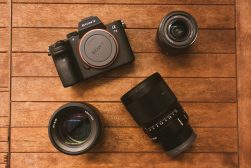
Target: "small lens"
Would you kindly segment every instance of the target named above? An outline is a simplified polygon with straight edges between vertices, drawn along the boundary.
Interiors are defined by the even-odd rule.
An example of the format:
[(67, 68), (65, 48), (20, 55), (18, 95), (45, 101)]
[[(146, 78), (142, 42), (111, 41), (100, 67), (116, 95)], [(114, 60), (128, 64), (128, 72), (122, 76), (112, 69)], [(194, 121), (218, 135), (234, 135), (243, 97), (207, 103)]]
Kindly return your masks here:
[(158, 28), (156, 36), (156, 40), (161, 51), (162, 52), (166, 54), (178, 54), (187, 50), (195, 41), (197, 37), (198, 31), (198, 26), (193, 16), (188, 13), (181, 11), (175, 11), (166, 15), (162, 20)]
[(75, 113), (77, 114), (73, 114), (66, 118), (62, 125), (63, 136), (67, 139), (68, 143), (72, 145), (78, 145), (83, 143), (87, 139), (91, 132), (91, 124), (90, 120), (87, 115), (84, 115), (80, 113)]
[(189, 31), (188, 25), (184, 22), (180, 20), (175, 21), (172, 25), (171, 23), (170, 29), (170, 33), (173, 40), (181, 41), (187, 38)]

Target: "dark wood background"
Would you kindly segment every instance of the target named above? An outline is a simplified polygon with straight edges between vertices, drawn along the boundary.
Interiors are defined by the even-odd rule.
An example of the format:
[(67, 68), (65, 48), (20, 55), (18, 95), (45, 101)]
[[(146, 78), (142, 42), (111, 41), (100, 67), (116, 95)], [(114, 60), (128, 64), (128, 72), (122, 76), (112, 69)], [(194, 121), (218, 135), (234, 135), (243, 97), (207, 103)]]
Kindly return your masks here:
[[(61, 168), (104, 167), (116, 167), (211, 168), (251, 168), (251, 102), (251, 82), (250, 78), (251, 72), (251, 27), (251, 2), (243, 0), (233, 1), (235, 0), (71, 0), (0, 0), (0, 136), (0, 168), (8, 167), (15, 168), (42, 168), (57, 167)], [(47, 46), (59, 39), (63, 39), (67, 33), (75, 29), (79, 20), (92, 15), (98, 15), (103, 22), (108, 23), (118, 19), (123, 19), (127, 25), (127, 34), (136, 57), (135, 64), (117, 69), (86, 82), (67, 89), (63, 88), (59, 79), (51, 58), (47, 56)], [(160, 72), (164, 77), (190, 115), (191, 123), (198, 135), (196, 143), (185, 153), (174, 159), (167, 156), (159, 146), (152, 143), (149, 139), (131, 118), (119, 101), (120, 96), (146, 77), (156, 71)], [(61, 105), (69, 101), (87, 101), (100, 109), (105, 127), (103, 139), (91, 153), (73, 157), (62, 154), (55, 150), (48, 139), (47, 130), (48, 121), (53, 112)], [(192, 14), (198, 22), (199, 28), (199, 37), (190, 52), (178, 57), (167, 56), (160, 54), (155, 43), (155, 37), (156, 29), (163, 16), (174, 10), (183, 10)]]

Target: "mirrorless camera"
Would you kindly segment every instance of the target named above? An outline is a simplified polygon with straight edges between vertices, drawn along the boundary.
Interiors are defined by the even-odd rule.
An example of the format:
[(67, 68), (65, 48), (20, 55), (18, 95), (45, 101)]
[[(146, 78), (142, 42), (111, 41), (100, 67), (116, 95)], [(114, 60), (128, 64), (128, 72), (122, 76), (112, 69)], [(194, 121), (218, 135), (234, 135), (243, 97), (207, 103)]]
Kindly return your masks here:
[(52, 56), (53, 60), (60, 78), (64, 87), (71, 86), (84, 79), (90, 78), (94, 76), (123, 65), (130, 63), (134, 60), (134, 56), (130, 45), (124, 29), (126, 25), (120, 20), (115, 21), (109, 24), (105, 25), (101, 22), (99, 18), (95, 16), (91, 16), (80, 21), (78, 27), (78, 31), (72, 32), (67, 35), (67, 39), (61, 40), (49, 46), (49, 51), (48, 55)]

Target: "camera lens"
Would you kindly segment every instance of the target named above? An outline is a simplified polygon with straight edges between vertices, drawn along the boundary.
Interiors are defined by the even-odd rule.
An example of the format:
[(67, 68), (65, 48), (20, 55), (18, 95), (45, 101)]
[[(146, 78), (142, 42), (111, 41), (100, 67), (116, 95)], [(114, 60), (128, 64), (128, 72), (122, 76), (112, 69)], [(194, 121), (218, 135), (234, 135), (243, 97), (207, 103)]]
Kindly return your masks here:
[(87, 115), (86, 115), (82, 113), (72, 113), (72, 114), (66, 117), (62, 124), (62, 129), (60, 129), (61, 133), (60, 133), (63, 138), (64, 140), (65, 138), (65, 142), (69, 143), (72, 145), (79, 145), (85, 142), (85, 141), (89, 136), (91, 132), (91, 122)]
[(173, 54), (178, 53), (187, 49), (193, 44), (197, 37), (198, 29), (197, 23), (196, 22), (194, 18), (189, 14), (185, 12), (180, 11), (176, 11), (169, 14), (164, 17), (161, 22), (157, 31), (156, 40), (162, 52), (167, 53)]
[(176, 21), (170, 25), (170, 30), (167, 31), (170, 31), (171, 37), (173, 40), (182, 41), (187, 37), (188, 33), (189, 33), (187, 24), (181, 21)]
[(79, 45), (79, 52), (82, 59), (84, 63), (91, 67), (96, 68), (104, 68), (112, 64), (115, 60), (117, 56), (118, 52), (118, 45), (116, 40), (114, 36), (109, 32), (105, 30), (101, 29), (95, 29), (86, 33), (81, 39)]
[(174, 156), (179, 154), (189, 148), (196, 139), (196, 135), (193, 130), (189, 124), (188, 119), (188, 115), (184, 110), (174, 94), (160, 75), (159, 73), (155, 73), (149, 77), (136, 86), (131, 90), (122, 96), (121, 100), (125, 107), (135, 120), (139, 126), (143, 127), (145, 132), (153, 141), (161, 144), (165, 150), (169, 155)]
[(73, 155), (81, 154), (86, 152), (93, 148), (97, 142), (100, 136), (102, 128), (101, 129), (101, 124), (100, 120), (96, 114), (97, 110), (96, 108), (88, 104), (84, 103), (69, 103), (62, 106), (55, 112), (51, 118), (49, 125), (49, 136), (52, 143), (58, 150), (66, 154)]

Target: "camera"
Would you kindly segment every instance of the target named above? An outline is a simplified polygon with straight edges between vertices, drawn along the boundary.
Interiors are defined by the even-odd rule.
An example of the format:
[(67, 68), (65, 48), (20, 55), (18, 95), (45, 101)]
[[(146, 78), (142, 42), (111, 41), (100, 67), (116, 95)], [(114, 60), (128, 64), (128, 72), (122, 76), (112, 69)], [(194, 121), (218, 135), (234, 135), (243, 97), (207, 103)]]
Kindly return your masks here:
[(85, 103), (67, 103), (55, 111), (50, 120), (48, 129), (49, 137), (51, 141), (55, 148), (64, 153), (70, 155), (77, 155), (85, 153), (93, 148), (96, 144), (100, 138), (102, 131), (102, 125), (98, 115), (98, 110), (93, 106), (89, 104)]
[(58, 41), (50, 46), (48, 54), (52, 56), (55, 65), (60, 78), (64, 87), (71, 86), (82, 80), (87, 79), (115, 68), (132, 62), (134, 61), (134, 56), (125, 31), (125, 24), (120, 20), (115, 21), (109, 24), (105, 25), (101, 22), (99, 18), (95, 16), (91, 16), (80, 21), (78, 25), (78, 31), (72, 32), (68, 34), (66, 39)]
[(157, 30), (156, 39), (158, 45), (161, 51), (162, 52), (166, 54), (177, 54), (186, 50), (194, 43), (197, 37), (198, 31), (198, 27), (196, 21), (193, 17), (193, 16), (188, 13), (181, 11), (174, 11), (176, 12), (172, 12), (164, 17), (161, 22)]
[(188, 119), (189, 119), (188, 115), (184, 110), (174, 94), (160, 75), (159, 73), (155, 73), (140, 83), (120, 98), (122, 102), (128, 111), (132, 116), (139, 126), (141, 126), (145, 132), (153, 141), (161, 144), (168, 155), (175, 156), (179, 154), (189, 148), (196, 139), (196, 135), (193, 130), (189, 124)]

